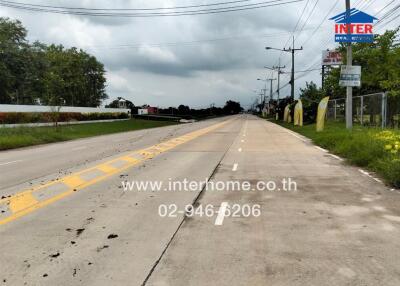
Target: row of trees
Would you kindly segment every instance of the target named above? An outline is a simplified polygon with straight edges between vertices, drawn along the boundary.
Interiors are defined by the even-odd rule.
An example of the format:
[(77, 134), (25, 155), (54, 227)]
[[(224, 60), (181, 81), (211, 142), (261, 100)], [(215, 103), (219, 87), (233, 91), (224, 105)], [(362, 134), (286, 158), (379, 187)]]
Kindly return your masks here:
[(29, 43), (26, 38), (28, 32), (19, 21), (4, 18), (0, 18), (0, 104), (34, 104), (38, 103), (52, 105), (62, 105), (96, 107), (108, 97), (105, 91), (106, 82), (104, 66), (93, 56), (81, 50), (74, 48), (66, 49), (60, 45), (46, 45), (39, 42)]
[(244, 111), (239, 102), (234, 101), (230, 100), (225, 103), (224, 107), (218, 107), (212, 106), (208, 108), (197, 109), (193, 109), (188, 106), (184, 105), (179, 105), (178, 108), (171, 107), (164, 109), (159, 109), (160, 113), (181, 116), (205, 117), (212, 116), (217, 116), (237, 114)]

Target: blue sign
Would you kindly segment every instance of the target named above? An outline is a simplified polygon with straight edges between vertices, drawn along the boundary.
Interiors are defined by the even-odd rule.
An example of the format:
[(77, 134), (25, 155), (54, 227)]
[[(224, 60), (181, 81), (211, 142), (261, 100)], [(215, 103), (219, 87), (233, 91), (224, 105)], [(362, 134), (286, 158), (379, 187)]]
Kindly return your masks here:
[[(354, 8), (349, 10), (349, 13), (347, 13), (347, 11), (330, 18), (330, 20), (334, 20), (336, 22), (335, 27), (335, 42), (349, 42), (368, 43), (373, 42), (374, 38), (373, 29), (373, 22), (378, 19), (359, 10)], [(349, 18), (347, 16), (349, 14)]]

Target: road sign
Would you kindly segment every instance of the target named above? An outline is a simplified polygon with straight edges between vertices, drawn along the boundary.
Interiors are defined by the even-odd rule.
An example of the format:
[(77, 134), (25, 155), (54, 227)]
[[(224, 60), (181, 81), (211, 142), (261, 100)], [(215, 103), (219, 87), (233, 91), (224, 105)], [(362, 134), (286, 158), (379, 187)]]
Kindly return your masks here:
[[(334, 20), (336, 22), (335, 27), (335, 42), (345, 42), (349, 43), (353, 42), (364, 43), (370, 43), (374, 41), (373, 25), (374, 21), (378, 19), (368, 14), (354, 8), (330, 18), (330, 20)], [(349, 15), (349, 17), (346, 16)]]
[(336, 51), (325, 50), (323, 51), (322, 52), (322, 65), (325, 66), (338, 65), (342, 65), (343, 63), (342, 59), (342, 55), (340, 52)]
[(341, 65), (341, 70), (339, 84), (340, 86), (349, 87), (360, 87), (361, 85), (361, 66), (349, 66), (343, 65), (342, 67)]

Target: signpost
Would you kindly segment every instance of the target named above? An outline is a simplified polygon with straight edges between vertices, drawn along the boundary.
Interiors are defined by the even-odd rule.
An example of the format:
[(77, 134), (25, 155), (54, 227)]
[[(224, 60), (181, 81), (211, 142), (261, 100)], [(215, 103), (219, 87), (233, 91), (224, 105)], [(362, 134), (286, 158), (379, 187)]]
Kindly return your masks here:
[(342, 54), (338, 51), (334, 50), (323, 50), (322, 53), (322, 74), (321, 72), (322, 78), (322, 88), (324, 88), (325, 77), (326, 73), (326, 68), (328, 69), (328, 73), (330, 71), (332, 66), (338, 66), (343, 64)]
[(341, 66), (341, 71), (340, 76), (339, 85), (345, 87), (360, 87), (361, 85), (361, 66), (352, 66), (345, 65)]
[(353, 70), (352, 67), (352, 42), (363, 43), (370, 43), (374, 41), (373, 25), (374, 21), (378, 19), (359, 10), (354, 8), (351, 9), (350, 4), (350, 0), (345, 0), (346, 4), (346, 11), (329, 19), (335, 21), (335, 42), (347, 43), (347, 65), (344, 70), (342, 66), (343, 78), (341, 73), (341, 84), (347, 87), (346, 94), (346, 128), (351, 129), (352, 127), (352, 90), (353, 86), (360, 86), (361, 68)]
[(343, 61), (341, 53), (339, 51), (335, 51), (325, 50), (323, 51), (322, 52), (322, 66), (341, 65), (343, 64)]

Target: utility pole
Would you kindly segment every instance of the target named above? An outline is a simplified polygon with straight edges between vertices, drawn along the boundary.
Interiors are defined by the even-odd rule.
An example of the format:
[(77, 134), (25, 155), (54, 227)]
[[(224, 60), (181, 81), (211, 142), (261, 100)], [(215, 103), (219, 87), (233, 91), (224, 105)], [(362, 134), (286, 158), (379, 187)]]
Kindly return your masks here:
[[(298, 51), (303, 50), (303, 47), (299, 48), (296, 49), (294, 45), (295, 45), (294, 36), (293, 37), (293, 46), (288, 49), (284, 49), (286, 48), (282, 49), (287, 52), (291, 52), (292, 54), (292, 61), (291, 78), (291, 99), (294, 100), (294, 87), (295, 81), (294, 77), (295, 71), (295, 64), (294, 60), (295, 56), (295, 52)], [(345, 0), (348, 1), (350, 0)]]
[[(348, 129), (352, 129), (352, 91), (353, 93), (352, 87), (348, 86), (346, 89), (346, 128)], [(346, 0), (346, 14), (347, 34), (350, 39), (350, 37), (351, 31), (349, 23), (350, 15), (350, 0)], [(351, 41), (349, 41), (347, 47), (347, 66), (352, 66), (352, 46)]]
[(277, 71), (278, 75), (277, 76), (278, 83), (277, 81), (277, 91), (276, 89), (277, 95), (277, 100), (279, 104), (280, 94), (280, 75), (284, 73), (280, 70), (282, 69), (286, 67), (287, 66), (280, 66), (280, 57), (279, 59), (279, 65), (277, 66), (269, 67), (265, 66), (264, 68), (271, 69), (269, 70)]
[(271, 78), (270, 79), (266, 79), (270, 81), (270, 96), (269, 101), (273, 100), (272, 99), (273, 93), (273, 81), (277, 79)]

